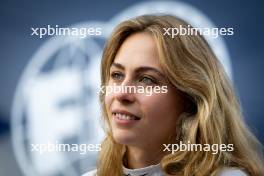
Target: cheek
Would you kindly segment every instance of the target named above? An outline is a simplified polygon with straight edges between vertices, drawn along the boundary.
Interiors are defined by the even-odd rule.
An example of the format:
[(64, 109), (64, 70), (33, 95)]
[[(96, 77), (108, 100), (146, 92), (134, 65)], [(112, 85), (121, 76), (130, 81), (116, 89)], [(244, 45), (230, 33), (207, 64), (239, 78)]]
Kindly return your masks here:
[(147, 96), (141, 97), (140, 101), (139, 99), (141, 105), (141, 109), (145, 117), (149, 120), (157, 120), (161, 119), (164, 115), (164, 111), (165, 113), (167, 110), (167, 105), (166, 100), (164, 95), (158, 95), (154, 94), (151, 96)]
[(178, 98), (172, 95), (168, 94), (153, 94), (152, 96), (148, 96), (140, 97), (139, 101), (140, 101), (141, 106), (141, 110), (146, 118), (149, 122), (157, 123), (162, 122), (162, 124), (166, 123), (174, 123), (177, 121), (177, 117), (180, 115), (182, 107), (178, 100)]
[(110, 110), (110, 107), (113, 100), (113, 95), (109, 94), (110, 95), (105, 95), (104, 101), (107, 112), (107, 114)]

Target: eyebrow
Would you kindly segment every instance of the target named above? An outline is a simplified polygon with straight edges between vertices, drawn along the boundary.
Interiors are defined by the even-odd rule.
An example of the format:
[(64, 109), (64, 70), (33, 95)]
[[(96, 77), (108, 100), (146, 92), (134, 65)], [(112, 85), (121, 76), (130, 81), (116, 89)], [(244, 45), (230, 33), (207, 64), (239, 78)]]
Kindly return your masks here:
[[(159, 76), (164, 77), (165, 77), (164, 74), (163, 74), (157, 69), (153, 67), (145, 66), (140, 67), (136, 68), (136, 73), (140, 73), (148, 71), (152, 71), (158, 74)], [(122, 70), (125, 70), (125, 68), (122, 64), (113, 62), (111, 66), (111, 67), (113, 66), (118, 68)]]

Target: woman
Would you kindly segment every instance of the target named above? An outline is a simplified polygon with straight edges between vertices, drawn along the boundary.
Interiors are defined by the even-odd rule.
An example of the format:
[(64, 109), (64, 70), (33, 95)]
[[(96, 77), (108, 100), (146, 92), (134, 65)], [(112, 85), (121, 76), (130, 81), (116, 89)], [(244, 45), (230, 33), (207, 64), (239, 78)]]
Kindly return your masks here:
[[(187, 23), (175, 17), (167, 15), (145, 15), (123, 22), (115, 29), (104, 50), (101, 68), (101, 78), (102, 86), (131, 86), (156, 89), (156, 86), (167, 90), (154, 93), (149, 96), (144, 92), (104, 92), (100, 95), (100, 99), (105, 123), (106, 137), (102, 144), (102, 148), (99, 156), (97, 169), (84, 175), (114, 176), (129, 175), (162, 175), (199, 176), (218, 175), (222, 176), (233, 175), (242, 176), (246, 175), (259, 176), (264, 175), (261, 145), (251, 132), (243, 121), (240, 108), (232, 86), (221, 65), (205, 40), (201, 35), (178, 35), (173, 37), (165, 33), (165, 29), (188, 27)], [(184, 150), (173, 150), (181, 144), (199, 144), (200, 150), (192, 150), (188, 148)], [(210, 146), (226, 146), (214, 152)]]

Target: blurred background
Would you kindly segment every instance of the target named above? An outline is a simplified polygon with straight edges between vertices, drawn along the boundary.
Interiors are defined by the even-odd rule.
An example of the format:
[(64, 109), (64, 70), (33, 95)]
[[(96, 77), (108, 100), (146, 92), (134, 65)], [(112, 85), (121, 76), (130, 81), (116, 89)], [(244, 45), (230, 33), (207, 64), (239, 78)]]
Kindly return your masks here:
[[(49, 153), (42, 155), (30, 151), (30, 144), (35, 143), (55, 142), (72, 144), (79, 143), (97, 144), (101, 141), (103, 134), (98, 121), (100, 114), (96, 90), (99, 83), (99, 67), (101, 53), (105, 40), (111, 31), (113, 26), (123, 19), (138, 14), (154, 12), (160, 9), (179, 13), (198, 25), (214, 25), (218, 27), (234, 27), (234, 34), (211, 42), (226, 65), (228, 71), (232, 72), (232, 78), (243, 108), (243, 112), (247, 123), (260, 141), (264, 144), (264, 123), (263, 114), (264, 104), (263, 99), (264, 81), (263, 76), (264, 72), (263, 23), (263, 1), (242, 1), (238, 0), (232, 1), (224, 0), (220, 1), (202, 0), (168, 1), (149, 1), (127, 0), (106, 1), (101, 0), (93, 1), (26, 1), (12, 0), (10, 1), (1, 1), (0, 12), (0, 34), (1, 38), (0, 69), (0, 175), (79, 175), (95, 166), (96, 152), (91, 152), (81, 155), (77, 152)], [(65, 27), (73, 26), (82, 27), (101, 27), (103, 34), (96, 38), (77, 40), (63, 37), (47, 36), (40, 38), (31, 35), (31, 28), (46, 27), (47, 25)]]

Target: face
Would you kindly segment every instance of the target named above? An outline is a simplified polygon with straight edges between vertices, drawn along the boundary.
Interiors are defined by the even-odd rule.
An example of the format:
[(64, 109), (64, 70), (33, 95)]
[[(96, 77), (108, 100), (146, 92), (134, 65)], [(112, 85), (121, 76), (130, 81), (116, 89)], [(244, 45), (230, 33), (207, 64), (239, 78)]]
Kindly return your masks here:
[(116, 85), (121, 86), (150, 87), (160, 87), (166, 88), (167, 91), (162, 91), (150, 95), (146, 93), (132, 91), (114, 92), (108, 93), (105, 97), (105, 104), (113, 135), (115, 140), (120, 144), (138, 146), (161, 145), (166, 142), (169, 137), (175, 135), (178, 116), (182, 111), (182, 101), (177, 92), (176, 88), (167, 81), (160, 67), (157, 49), (154, 39), (150, 34), (142, 32), (140, 33), (133, 34), (126, 39), (119, 49), (110, 69), (110, 76), (108, 86)]

